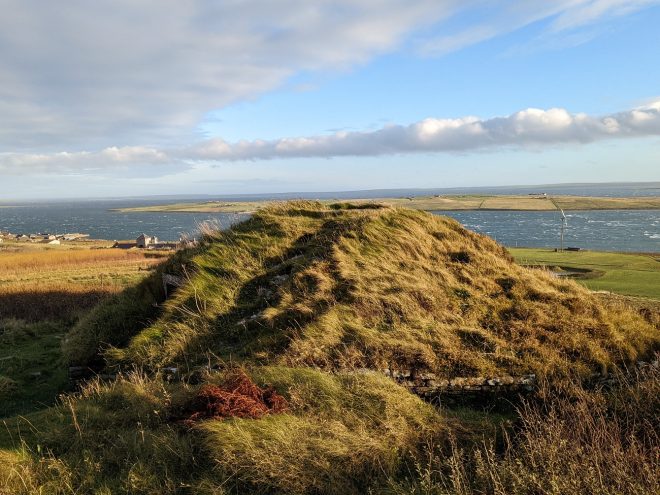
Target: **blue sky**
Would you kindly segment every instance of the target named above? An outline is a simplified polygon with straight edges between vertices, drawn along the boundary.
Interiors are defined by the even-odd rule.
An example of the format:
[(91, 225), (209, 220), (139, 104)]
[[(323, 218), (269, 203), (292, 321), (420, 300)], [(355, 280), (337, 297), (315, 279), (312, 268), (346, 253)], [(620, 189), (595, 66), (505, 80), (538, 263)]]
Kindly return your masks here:
[(100, 1), (90, 5), (64, 1), (65, 8), (55, 9), (46, 1), (2, 1), (8, 14), (0, 22), (0, 177), (6, 199), (46, 197), (131, 196), (141, 194), (209, 194), (587, 182), (660, 180), (660, 2), (651, 0), (465, 1), (418, 1), (384, 0), (303, 2), (295, 0), (228, 2)]
[[(592, 114), (606, 114), (635, 106), (660, 95), (660, 46), (660, 8), (656, 7), (601, 26), (602, 33), (589, 42), (563, 48), (542, 47), (534, 48), (532, 42), (543, 33), (550, 21), (542, 21), (526, 28), (443, 56), (420, 56), (410, 49), (376, 58), (369, 63), (341, 73), (303, 74), (292, 79), (280, 90), (210, 113), (208, 122), (199, 127), (211, 137), (221, 135), (232, 141), (243, 139), (275, 139), (283, 136), (317, 134), (339, 129), (363, 130), (379, 127), (388, 122), (411, 123), (432, 116), (456, 118), (468, 115), (490, 116), (505, 115), (529, 107), (547, 108), (560, 107)], [(561, 44), (561, 34), (553, 42)]]

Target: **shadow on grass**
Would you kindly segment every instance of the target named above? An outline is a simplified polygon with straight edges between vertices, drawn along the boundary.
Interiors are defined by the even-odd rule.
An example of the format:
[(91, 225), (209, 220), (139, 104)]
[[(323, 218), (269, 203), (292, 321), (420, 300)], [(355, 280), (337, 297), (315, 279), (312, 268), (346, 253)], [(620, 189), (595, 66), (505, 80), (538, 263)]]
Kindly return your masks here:
[(93, 307), (111, 294), (111, 292), (98, 290), (71, 292), (59, 290), (46, 290), (42, 291), (21, 291), (5, 293), (0, 293), (0, 319), (17, 319), (29, 322), (35, 322), (47, 320), (72, 320)]

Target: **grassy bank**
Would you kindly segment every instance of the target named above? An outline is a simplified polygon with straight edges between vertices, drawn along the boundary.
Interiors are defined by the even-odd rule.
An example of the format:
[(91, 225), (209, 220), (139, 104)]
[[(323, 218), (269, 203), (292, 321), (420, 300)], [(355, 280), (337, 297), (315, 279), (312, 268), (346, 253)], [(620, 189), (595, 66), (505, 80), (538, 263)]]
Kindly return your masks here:
[[(314, 202), (296, 202), (265, 207), (244, 222), (222, 232), (207, 232), (197, 247), (177, 253), (137, 283), (109, 297), (79, 319), (63, 340), (65, 363), (102, 365), (117, 378), (92, 380), (51, 407), (4, 419), (0, 435), (0, 493), (188, 495), (417, 493), (426, 495), (600, 493), (652, 494), (658, 486), (656, 421), (657, 375), (632, 376), (630, 384), (620, 371), (652, 356), (660, 342), (655, 320), (623, 303), (604, 301), (577, 283), (518, 265), (506, 250), (491, 239), (466, 230), (452, 219), (412, 210), (372, 204), (327, 206)], [(441, 397), (439, 407), (422, 401), (409, 384), (424, 375), (427, 388), (444, 381), (457, 388), (465, 377), (510, 377), (533, 373), (544, 386), (503, 414), (493, 413), (487, 404), (455, 408)], [(622, 393), (583, 390), (581, 385), (606, 372), (618, 378), (609, 385)], [(161, 283), (162, 271), (180, 277), (185, 282), (166, 298)], [(22, 323), (3, 332), (20, 350), (28, 324)], [(30, 368), (5, 379), (8, 388), (29, 387)], [(395, 382), (393, 371), (406, 378)]]
[(660, 254), (638, 254), (603, 252), (587, 251), (571, 252), (567, 251), (559, 252), (549, 249), (515, 248), (508, 248), (516, 261), (524, 265), (543, 266), (553, 269), (558, 268), (560, 273), (572, 270), (583, 273), (575, 273), (576, 280), (590, 289), (598, 291), (608, 291), (625, 295), (646, 297), (660, 300)]
[(62, 357), (62, 341), (67, 333), (86, 312), (105, 299), (140, 281), (166, 258), (157, 254), (106, 248), (109, 243), (85, 241), (68, 243), (58, 246), (40, 244), (6, 242), (0, 245), (0, 417), (25, 413), (50, 406), (67, 386), (67, 366)]
[(62, 340), (69, 328), (66, 323), (59, 321), (44, 321), (33, 323), (10, 319), (11, 320), (0, 320), (0, 418), (18, 414), (25, 414), (51, 406), (59, 393), (67, 388), (67, 372), (61, 356)]
[(8, 244), (0, 245), (0, 319), (15, 318), (32, 321), (40, 321), (46, 319), (69, 319), (77, 317), (80, 312), (90, 308), (103, 298), (139, 281), (165, 259), (166, 255), (142, 251), (98, 248), (97, 243), (78, 243), (74, 246), (45, 246), (22, 243)]
[[(552, 211), (560, 207), (566, 210), (646, 209), (660, 209), (660, 197), (642, 197), (620, 198), (565, 196), (555, 196), (551, 197), (522, 195), (446, 195), (444, 196), (420, 196), (404, 198), (393, 198), (359, 199), (346, 200), (346, 204), (358, 204), (366, 202), (376, 202), (389, 205), (429, 211), (436, 210), (512, 210), (535, 211)], [(266, 201), (236, 202), (209, 201), (200, 203), (180, 203), (165, 205), (125, 208), (116, 210), (123, 212), (194, 212), (250, 213), (272, 202)], [(321, 200), (323, 204), (331, 204), (337, 200)]]

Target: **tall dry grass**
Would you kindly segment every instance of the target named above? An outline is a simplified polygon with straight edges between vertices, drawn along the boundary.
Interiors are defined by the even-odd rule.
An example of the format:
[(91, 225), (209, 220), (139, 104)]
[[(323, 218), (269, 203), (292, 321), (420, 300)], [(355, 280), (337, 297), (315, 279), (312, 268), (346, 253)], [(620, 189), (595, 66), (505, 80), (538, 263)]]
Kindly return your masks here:
[(504, 447), (496, 448), (492, 439), (485, 439), (481, 446), (465, 446), (453, 441), (447, 450), (427, 450), (426, 456), (418, 459), (409, 481), (392, 480), (386, 492), (392, 495), (608, 495), (648, 495), (660, 493), (660, 370), (656, 367), (629, 374), (617, 374), (617, 385), (611, 390), (587, 390), (575, 385), (562, 389), (546, 387), (542, 400), (524, 403), (519, 409), (518, 425), (505, 438)]
[(90, 264), (94, 265), (112, 263), (133, 262), (138, 260), (145, 261), (149, 260), (142, 251), (114, 249), (79, 249), (77, 250), (45, 250), (29, 252), (18, 252), (0, 253), (0, 274), (4, 276), (27, 271), (39, 270), (45, 268), (59, 268), (85, 265)]
[(35, 321), (47, 319), (72, 319), (95, 305), (110, 294), (117, 293), (127, 286), (136, 282), (148, 274), (151, 269), (164, 261), (165, 257), (149, 253), (112, 249), (50, 249), (21, 252), (0, 252), (0, 318), (16, 318), (28, 321)]

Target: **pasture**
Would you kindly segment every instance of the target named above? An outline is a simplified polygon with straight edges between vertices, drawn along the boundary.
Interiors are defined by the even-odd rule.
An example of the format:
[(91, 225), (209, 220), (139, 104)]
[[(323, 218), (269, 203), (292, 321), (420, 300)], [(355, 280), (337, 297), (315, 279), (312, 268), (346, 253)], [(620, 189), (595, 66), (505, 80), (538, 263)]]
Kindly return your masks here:
[(520, 248), (508, 248), (516, 261), (523, 265), (545, 267), (557, 273), (571, 271), (580, 272), (571, 277), (588, 288), (595, 291), (606, 291), (624, 295), (660, 299), (660, 253), (640, 254), (588, 251), (571, 252), (567, 251), (559, 252), (550, 249)]

